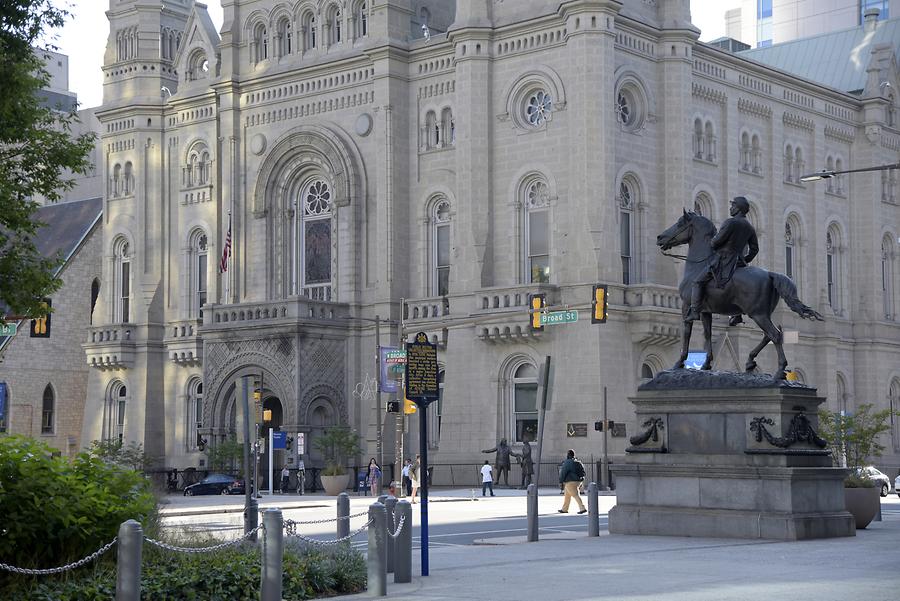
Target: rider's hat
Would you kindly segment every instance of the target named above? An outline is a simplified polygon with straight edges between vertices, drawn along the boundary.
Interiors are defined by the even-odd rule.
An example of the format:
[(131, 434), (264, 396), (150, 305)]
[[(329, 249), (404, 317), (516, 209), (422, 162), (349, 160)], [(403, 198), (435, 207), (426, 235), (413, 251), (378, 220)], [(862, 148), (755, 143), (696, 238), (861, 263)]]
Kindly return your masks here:
[(749, 202), (745, 197), (741, 196), (737, 196), (732, 200), (732, 204), (738, 207), (742, 214), (747, 215), (750, 210), (750, 206)]

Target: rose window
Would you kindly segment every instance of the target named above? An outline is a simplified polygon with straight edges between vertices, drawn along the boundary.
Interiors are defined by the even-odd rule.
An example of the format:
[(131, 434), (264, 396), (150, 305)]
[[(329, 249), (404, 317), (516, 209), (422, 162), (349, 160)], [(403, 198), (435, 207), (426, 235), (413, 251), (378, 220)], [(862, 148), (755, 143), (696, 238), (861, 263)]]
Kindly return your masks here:
[(322, 215), (327, 214), (330, 210), (331, 193), (326, 183), (320, 180), (312, 183), (307, 189), (304, 200), (305, 208), (306, 215)]
[(540, 90), (529, 96), (526, 108), (526, 117), (529, 124), (535, 127), (543, 125), (551, 119), (552, 103), (551, 97), (547, 92)]

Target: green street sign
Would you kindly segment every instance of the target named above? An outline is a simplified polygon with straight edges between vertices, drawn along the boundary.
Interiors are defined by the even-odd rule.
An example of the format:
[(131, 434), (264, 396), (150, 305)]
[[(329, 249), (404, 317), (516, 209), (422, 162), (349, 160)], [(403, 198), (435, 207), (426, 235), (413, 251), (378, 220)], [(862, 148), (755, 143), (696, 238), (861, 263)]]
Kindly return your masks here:
[(540, 325), (554, 325), (566, 323), (573, 323), (578, 321), (578, 310), (566, 310), (564, 311), (557, 311), (540, 314)]
[(17, 328), (17, 323), (7, 323), (5, 324), (0, 324), (0, 337), (15, 336)]

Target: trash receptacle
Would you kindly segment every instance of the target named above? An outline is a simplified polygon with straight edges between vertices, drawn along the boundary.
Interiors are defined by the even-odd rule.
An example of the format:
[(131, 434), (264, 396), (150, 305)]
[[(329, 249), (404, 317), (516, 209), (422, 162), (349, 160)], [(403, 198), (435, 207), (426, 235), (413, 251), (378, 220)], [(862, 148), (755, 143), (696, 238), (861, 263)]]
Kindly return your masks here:
[(358, 473), (357, 491), (359, 496), (363, 494), (367, 496), (369, 495), (369, 488), (367, 484), (367, 475), (365, 471), (362, 471)]

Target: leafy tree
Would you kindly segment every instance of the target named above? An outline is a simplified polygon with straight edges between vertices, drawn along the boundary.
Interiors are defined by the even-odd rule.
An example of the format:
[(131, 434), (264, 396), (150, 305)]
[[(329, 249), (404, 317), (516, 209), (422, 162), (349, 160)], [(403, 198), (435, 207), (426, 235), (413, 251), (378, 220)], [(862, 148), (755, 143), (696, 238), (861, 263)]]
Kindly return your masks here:
[(873, 404), (860, 404), (854, 412), (843, 415), (839, 412), (823, 410), (819, 411), (819, 434), (828, 441), (834, 462), (839, 462), (841, 457), (845, 458), (847, 467), (856, 469), (863, 467), (874, 458), (880, 457), (885, 448), (879, 441), (879, 436), (890, 430), (889, 420), (892, 413), (892, 409), (874, 410)]
[(346, 427), (336, 426), (325, 429), (323, 434), (314, 440), (314, 447), (325, 456), (326, 467), (322, 474), (328, 476), (345, 474), (345, 462), (352, 456), (361, 452), (358, 434)]
[(210, 469), (213, 471), (221, 471), (232, 472), (239, 470), (243, 468), (243, 444), (238, 442), (233, 436), (232, 437), (213, 445), (207, 451)]
[(101, 441), (93, 440), (87, 452), (92, 456), (107, 462), (129, 468), (138, 471), (142, 471), (153, 464), (155, 459), (144, 451), (142, 444), (133, 441), (125, 445), (121, 440), (110, 439)]
[(56, 47), (44, 41), (49, 32), (62, 26), (70, 15), (67, 11), (56, 8), (52, 0), (4, 0), (0, 5), (0, 93), (0, 303), (5, 303), (12, 314), (33, 317), (45, 314), (48, 310), (41, 300), (59, 288), (61, 281), (54, 273), (62, 260), (41, 256), (34, 244), (34, 236), (42, 224), (34, 219), (38, 205), (32, 198), (42, 195), (52, 202), (60, 199), (61, 191), (72, 188), (74, 181), (66, 178), (66, 173), (84, 174), (90, 165), (88, 156), (93, 146), (94, 134), (73, 137), (71, 125), (78, 120), (75, 112), (65, 113), (42, 105), (40, 91), (49, 86), (50, 77), (45, 68), (45, 51)]

